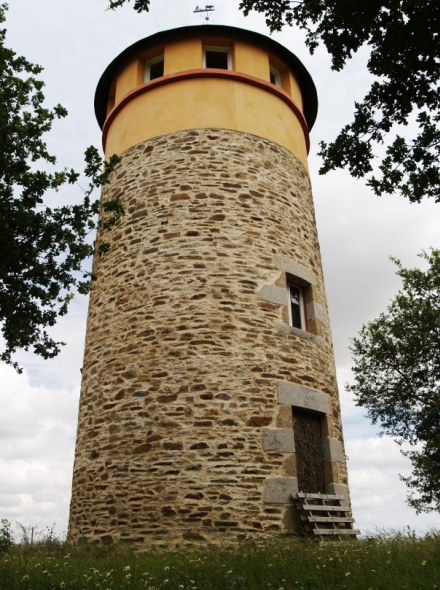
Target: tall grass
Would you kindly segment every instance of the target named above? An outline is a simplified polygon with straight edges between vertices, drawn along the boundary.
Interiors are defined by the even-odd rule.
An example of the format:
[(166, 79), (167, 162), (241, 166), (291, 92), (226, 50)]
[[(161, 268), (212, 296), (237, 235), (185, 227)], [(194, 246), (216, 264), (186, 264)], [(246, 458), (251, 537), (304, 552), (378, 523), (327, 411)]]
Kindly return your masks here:
[(53, 590), (66, 588), (92, 590), (142, 589), (147, 590), (243, 590), (354, 589), (358, 590), (399, 589), (419, 590), (440, 588), (440, 532), (433, 531), (422, 538), (408, 531), (404, 533), (379, 534), (363, 540), (319, 542), (315, 540), (288, 537), (261, 544), (246, 543), (221, 547), (209, 547), (186, 543), (179, 547), (159, 548), (151, 547), (143, 553), (135, 553), (127, 546), (100, 547), (92, 546), (72, 546), (57, 539), (53, 535), (32, 543), (27, 539), (17, 544), (11, 544), (0, 556), (0, 590)]

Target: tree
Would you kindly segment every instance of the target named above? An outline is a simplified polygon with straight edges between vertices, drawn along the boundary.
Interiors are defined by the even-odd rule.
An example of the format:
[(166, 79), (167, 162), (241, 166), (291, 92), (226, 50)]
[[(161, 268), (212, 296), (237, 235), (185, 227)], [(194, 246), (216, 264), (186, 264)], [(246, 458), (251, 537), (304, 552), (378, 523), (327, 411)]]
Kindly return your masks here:
[[(88, 242), (87, 234), (97, 226), (96, 215), (99, 209), (99, 202), (90, 198), (93, 189), (109, 181), (109, 175), (119, 158), (114, 157), (104, 163), (94, 147), (87, 148), (85, 157), (86, 165), (85, 173), (91, 180), (80, 204), (49, 208), (44, 202), (46, 191), (57, 190), (65, 183), (75, 184), (79, 176), (74, 170), (47, 172), (47, 168), (56, 162), (55, 157), (49, 154), (43, 137), (51, 128), (53, 121), (66, 116), (68, 112), (59, 105), (50, 110), (44, 107), (43, 82), (35, 77), (43, 71), (40, 66), (34, 65), (4, 46), (5, 29), (0, 31), (0, 293), (0, 322), (5, 344), (0, 359), (20, 370), (11, 355), (21, 348), (27, 350), (32, 347), (34, 352), (44, 358), (56, 357), (62, 343), (54, 341), (45, 329), (54, 325), (58, 316), (65, 314), (75, 288), (81, 293), (88, 292), (90, 275), (82, 269), (82, 262), (93, 253), (93, 246)], [(106, 227), (115, 223), (123, 211), (119, 201), (113, 200), (104, 205), (104, 220), (100, 223)], [(0, 6), (0, 22), (4, 22), (7, 5)], [(37, 164), (44, 166), (37, 170)]]
[(421, 257), (428, 262), (429, 268), (425, 271), (418, 269), (404, 269), (399, 261), (394, 260), (398, 268), (397, 274), (403, 279), (403, 287), (388, 307), (386, 314), (381, 314), (378, 319), (363, 326), (358, 338), (353, 339), (351, 350), (353, 354), (355, 383), (347, 387), (357, 400), (357, 405), (367, 408), (369, 418), (375, 423), (379, 423), (385, 433), (395, 438), (399, 444), (408, 443), (416, 450), (402, 452), (412, 461), (413, 473), (409, 478), (403, 478), (410, 490), (407, 502), (419, 512), (440, 510), (440, 250), (432, 250), (430, 254), (423, 253)]
[[(139, 13), (144, 11), (148, 12), (149, 10), (150, 0), (135, 0), (134, 3), (133, 8)], [(125, 4), (126, 0), (109, 0), (109, 9), (113, 10), (116, 8)], [(127, 1), (130, 2), (130, 0)]]
[[(367, 177), (367, 183), (377, 195), (398, 192), (413, 202), (420, 202), (424, 196), (440, 201), (440, 103), (439, 94), (440, 60), (440, 3), (436, 0), (361, 0), (354, 3), (349, 1), (307, 0), (290, 2), (286, 0), (242, 0), (239, 6), (247, 16), (252, 10), (265, 14), (267, 24), (271, 32), (281, 30), (284, 25), (296, 25), (307, 32), (306, 42), (312, 54), (322, 41), (332, 57), (332, 70), (341, 71), (348, 60), (363, 46), (371, 48), (367, 69), (376, 79), (362, 102), (356, 103), (353, 122), (345, 126), (333, 142), (320, 144), (323, 161), (320, 173), (324, 174), (337, 168), (347, 168), (353, 177)], [(409, 140), (395, 132), (410, 125), (419, 128)], [(149, 11), (150, 0), (135, 0), (134, 7), (138, 12)], [(385, 156), (380, 163), (375, 154), (377, 147), (383, 144), (387, 145)], [(110, 0), (110, 9), (122, 6), (127, 0)]]

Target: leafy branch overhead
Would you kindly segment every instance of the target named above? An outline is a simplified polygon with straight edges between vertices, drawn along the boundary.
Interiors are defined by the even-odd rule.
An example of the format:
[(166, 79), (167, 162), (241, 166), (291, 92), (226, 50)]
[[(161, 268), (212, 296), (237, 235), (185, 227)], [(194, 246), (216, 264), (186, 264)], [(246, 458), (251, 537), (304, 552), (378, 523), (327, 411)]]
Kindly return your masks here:
[(387, 312), (362, 328), (358, 338), (353, 339), (351, 350), (353, 354), (355, 383), (347, 388), (355, 396), (358, 405), (366, 408), (368, 417), (375, 423), (380, 423), (384, 433), (396, 439), (399, 444), (407, 443), (416, 449), (402, 453), (410, 458), (413, 468), (412, 476), (403, 479), (411, 490), (408, 503), (420, 511), (440, 510), (440, 275), (440, 251), (436, 250), (422, 256), (430, 266), (425, 272), (419, 269), (404, 269), (397, 260), (398, 274), (403, 280), (403, 287), (389, 306)]
[[(144, 11), (148, 12), (149, 10), (150, 0), (135, 0), (134, 3), (133, 8), (139, 13)], [(116, 8), (125, 4), (126, 0), (109, 0), (109, 9), (113, 10)], [(130, 0), (127, 1), (130, 2)]]
[[(100, 207), (99, 201), (91, 199), (93, 189), (106, 183), (118, 159), (114, 157), (104, 163), (95, 148), (88, 148), (85, 155), (86, 167), (85, 173), (91, 180), (81, 203), (73, 205), (65, 204), (55, 207), (48, 207), (44, 201), (47, 190), (58, 190), (63, 184), (76, 182), (79, 175), (73, 171), (56, 171), (52, 173), (45, 171), (57, 161), (48, 151), (43, 136), (51, 129), (53, 121), (67, 116), (67, 112), (60, 104), (51, 109), (44, 108), (43, 81), (37, 78), (43, 68), (29, 62), (4, 46), (5, 30), (0, 30), (0, 251), (0, 325), (5, 344), (0, 359), (20, 370), (16, 362), (12, 362), (12, 354), (21, 348), (27, 350), (32, 347), (34, 352), (46, 359), (58, 355), (61, 343), (53, 340), (46, 329), (54, 325), (58, 316), (65, 314), (74, 289), (84, 294), (88, 290), (90, 275), (82, 269), (82, 262), (93, 253), (93, 246), (87, 241), (89, 232), (97, 226), (96, 217)], [(104, 217), (104, 229), (113, 225), (124, 211), (119, 201), (110, 201), (103, 206), (108, 213)], [(4, 22), (6, 6), (0, 4), (0, 22)]]
[[(302, 2), (243, 0), (240, 6), (247, 15), (251, 9), (265, 13), (270, 30), (280, 30), (284, 24), (295, 24), (306, 31), (308, 47), (312, 54), (322, 41), (332, 57), (332, 68), (337, 71), (342, 70), (348, 60), (364, 45), (370, 49), (367, 69), (376, 78), (363, 101), (355, 104), (354, 121), (343, 128), (333, 143), (320, 143), (323, 164), (320, 172), (324, 173), (337, 168), (347, 168), (354, 177), (367, 177), (367, 183), (377, 195), (398, 191), (413, 202), (418, 202), (425, 196), (440, 200), (440, 133), (439, 129), (440, 111), (439, 83), (440, 73), (440, 4), (437, 0), (359, 0), (354, 7), (352, 3), (309, 0)], [(405, 132), (405, 138), (401, 135), (392, 135), (396, 127), (410, 125), (417, 130)], [(378, 163), (376, 154), (377, 147), (387, 143), (386, 156)], [(413, 139), (405, 139), (411, 133)]]
[[(263, 13), (270, 31), (279, 31), (286, 25), (295, 25), (306, 31), (309, 50), (312, 54), (320, 43), (324, 44), (332, 59), (332, 69), (341, 71), (348, 60), (362, 47), (369, 47), (368, 69), (375, 79), (362, 102), (356, 103), (353, 121), (344, 127), (332, 143), (320, 142), (320, 153), (324, 161), (320, 171), (324, 174), (338, 168), (346, 168), (355, 177), (366, 177), (367, 183), (377, 195), (399, 192), (413, 202), (419, 202), (425, 196), (440, 200), (440, 103), (439, 88), (440, 66), (440, 2), (436, 0), (360, 0), (355, 3), (325, 0), (290, 1), (286, 0), (242, 0), (238, 7), (247, 15), (252, 11)], [(149, 11), (150, 0), (135, 0), (134, 7), (138, 12)], [(381, 161), (377, 156), (378, 146), (386, 145), (386, 154)], [(110, 0), (110, 8), (122, 6), (127, 0)], [(401, 128), (411, 125), (411, 129), (402, 133)]]

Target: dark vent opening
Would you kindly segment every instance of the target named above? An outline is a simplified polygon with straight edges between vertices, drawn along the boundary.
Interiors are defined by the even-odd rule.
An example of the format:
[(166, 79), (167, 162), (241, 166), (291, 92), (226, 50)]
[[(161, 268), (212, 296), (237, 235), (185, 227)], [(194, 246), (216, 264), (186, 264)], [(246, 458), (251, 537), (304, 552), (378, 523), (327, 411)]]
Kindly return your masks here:
[(221, 51), (207, 50), (205, 54), (206, 64), (206, 68), (215, 68), (228, 70), (228, 53), (225, 51)]
[(150, 80), (152, 80), (163, 76), (164, 74), (164, 60), (160, 60), (150, 65)]

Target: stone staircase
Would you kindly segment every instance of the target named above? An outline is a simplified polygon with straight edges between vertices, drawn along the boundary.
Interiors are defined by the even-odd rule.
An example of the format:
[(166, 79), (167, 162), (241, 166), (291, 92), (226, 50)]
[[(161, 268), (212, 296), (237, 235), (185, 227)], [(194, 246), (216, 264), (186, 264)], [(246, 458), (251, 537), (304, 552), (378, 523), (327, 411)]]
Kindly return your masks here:
[(353, 528), (354, 519), (348, 515), (351, 508), (342, 506), (342, 501), (345, 500), (344, 496), (336, 495), (309, 493), (302, 493), (292, 494), (293, 500), (297, 508), (305, 531), (310, 534), (320, 537), (331, 538), (340, 538), (348, 535), (355, 536), (360, 534), (360, 531)]

